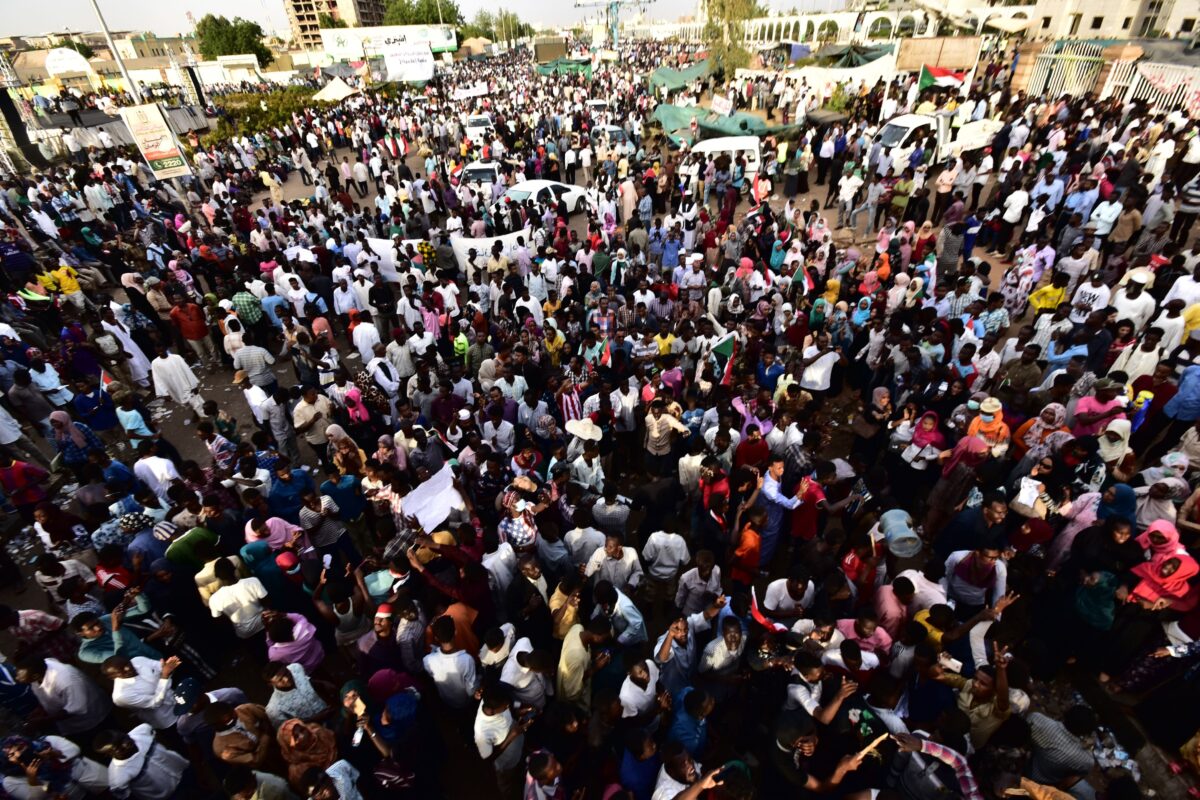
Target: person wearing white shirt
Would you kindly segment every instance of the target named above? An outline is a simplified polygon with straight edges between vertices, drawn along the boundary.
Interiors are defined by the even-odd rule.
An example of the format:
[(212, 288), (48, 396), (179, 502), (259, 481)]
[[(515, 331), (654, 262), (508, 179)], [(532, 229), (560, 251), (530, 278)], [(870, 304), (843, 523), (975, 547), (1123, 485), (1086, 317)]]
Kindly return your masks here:
[[(682, 567), (688, 563), (691, 559), (686, 540), (678, 534), (657, 530), (648, 537), (640, 555), (647, 562), (649, 575), (652, 580), (673, 583)], [(675, 594), (673, 585), (670, 594)]]
[(113, 682), (112, 700), (116, 707), (134, 709), (135, 716), (158, 731), (174, 727), (178, 718), (175, 713), (175, 698), (171, 682), (171, 675), (180, 663), (176, 656), (160, 661), (139, 656), (129, 659), (116, 654), (105, 661), (102, 666), (103, 674)]
[(656, 711), (658, 707), (658, 697), (664, 690), (659, 681), (659, 669), (652, 659), (643, 659), (630, 665), (626, 677), (622, 683), (619, 692), (619, 699), (622, 706), (622, 719), (637, 719), (643, 726), (656, 726)]
[(251, 577), (237, 580), (235, 565), (227, 559), (219, 559), (214, 568), (214, 575), (223, 585), (213, 593), (209, 600), (209, 609), (214, 617), (227, 616), (233, 624), (237, 636), (242, 639), (250, 638), (263, 631), (265, 626), (262, 616), (263, 607), (260, 601), (267, 596), (267, 590), (258, 578)]
[(487, 668), (502, 669), (512, 653), (512, 648), (516, 641), (516, 630), (512, 623), (506, 622), (488, 632), (479, 653), (479, 662), (482, 667)]
[(362, 320), (355, 328), (352, 334), (352, 343), (357, 350), (364, 364), (368, 363), (373, 356), (375, 345), (382, 342), (377, 328), (370, 320), (369, 312), (363, 312)]
[[(98, 762), (83, 756), (80, 747), (68, 739), (53, 735), (43, 736), (44, 742), (53, 750), (53, 755), (63, 766), (68, 766), (72, 783), (64, 786), (62, 796), (68, 800), (83, 800), (87, 797), (103, 795), (108, 789), (108, 772), (106, 767)], [(0, 779), (0, 787), (15, 800), (45, 800), (51, 796), (47, 787), (42, 784), (31, 786), (23, 773), (19, 775), (7, 775)]]
[(730, 615), (721, 620), (720, 635), (706, 645), (702, 654), (698, 671), (720, 678), (729, 677), (736, 673), (740, 665), (745, 646), (745, 638), (741, 623), (737, 617)]
[(501, 682), (511, 687), (513, 699), (525, 706), (541, 711), (545, 708), (547, 697), (554, 694), (554, 688), (549, 676), (554, 672), (555, 662), (545, 651), (534, 649), (529, 638), (522, 638), (512, 646), (509, 657), (504, 663), (500, 677)]
[(620, 645), (628, 647), (647, 641), (648, 637), (643, 616), (635, 604), (609, 581), (597, 581), (593, 591), (595, 606), (593, 617), (603, 616), (610, 621), (613, 634)]
[(474, 658), (464, 650), (454, 650), (455, 628), (453, 618), (443, 616), (435, 620), (431, 626), (435, 649), (423, 658), (424, 670), (430, 675), (442, 700), (453, 709), (465, 709), (473, 702), (475, 692), (479, 685)]
[(1119, 201), (1110, 199), (1102, 201), (1095, 207), (1088, 221), (1096, 226), (1096, 236), (1102, 240), (1109, 235), (1123, 209), (1122, 205)]
[(587, 439), (584, 443), (584, 452), (571, 463), (571, 480), (597, 494), (602, 494), (605, 486), (605, 474), (600, 456), (598, 443)]
[(1200, 268), (1196, 268), (1192, 275), (1186, 275), (1179, 278), (1174, 282), (1160, 305), (1165, 306), (1173, 300), (1182, 298), (1186, 308), (1200, 301)]
[(167, 500), (167, 491), (174, 482), (180, 479), (179, 473), (171, 460), (149, 453), (140, 457), (134, 465), (134, 473), (136, 477), (156, 494), (163, 501)]
[(111, 699), (90, 679), (79, 669), (53, 658), (46, 658), (40, 661), (35, 660), (17, 667), (15, 675), (17, 682), (29, 685), (46, 716), (47, 720), (56, 724), (58, 731), (64, 735), (82, 734), (93, 730), (107, 717), (111, 709)]
[(585, 567), (585, 576), (592, 578), (596, 581), (608, 581), (621, 591), (635, 591), (642, 581), (643, 569), (636, 550), (623, 545), (623, 536), (614, 532), (606, 535), (604, 547), (594, 552)]
[(139, 800), (168, 800), (174, 798), (189, 764), (188, 759), (156, 742), (153, 728), (147, 724), (141, 724), (126, 734), (115, 731), (104, 731), (97, 735), (94, 746), (97, 752), (111, 759), (108, 768), (108, 781), (110, 790), (115, 797)]
[(784, 622), (804, 615), (806, 609), (811, 608), (815, 595), (815, 583), (810, 579), (806, 569), (801, 566), (793, 568), (788, 578), (776, 580), (767, 585), (763, 600), (763, 610), (767, 615)]
[(482, 428), (482, 433), (484, 441), (492, 445), (494, 449), (508, 459), (512, 456), (515, 444), (515, 427), (509, 422), (502, 418), (502, 409), (493, 407), (489, 412), (489, 418)]
[[(509, 691), (501, 684), (486, 687), (474, 721), (473, 734), (477, 750), (481, 758), (492, 763), (499, 779), (502, 796), (515, 795), (516, 783), (520, 776), (516, 769), (520, 765), (523, 753), (525, 732), (533, 721), (532, 714), (522, 715), (518, 720), (513, 713)], [(506, 793), (505, 787), (515, 790)]]

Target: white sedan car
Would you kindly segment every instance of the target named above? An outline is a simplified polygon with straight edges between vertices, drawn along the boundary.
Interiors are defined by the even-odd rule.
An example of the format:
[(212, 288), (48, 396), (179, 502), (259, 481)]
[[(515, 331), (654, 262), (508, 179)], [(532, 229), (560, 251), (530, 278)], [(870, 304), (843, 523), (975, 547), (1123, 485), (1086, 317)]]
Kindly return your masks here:
[(531, 198), (542, 204), (556, 204), (560, 198), (565, 202), (568, 213), (574, 213), (584, 209), (588, 202), (584, 188), (555, 181), (540, 179), (534, 179), (518, 183), (507, 189), (499, 202), (493, 206), (493, 210), (506, 200), (516, 203), (522, 203)]

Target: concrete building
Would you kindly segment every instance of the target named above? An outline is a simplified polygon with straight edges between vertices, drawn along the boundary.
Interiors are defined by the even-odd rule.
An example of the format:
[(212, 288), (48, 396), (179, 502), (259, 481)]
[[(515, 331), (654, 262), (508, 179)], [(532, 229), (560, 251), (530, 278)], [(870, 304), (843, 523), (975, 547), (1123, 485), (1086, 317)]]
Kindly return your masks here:
[(1188, 37), (1194, 33), (1200, 18), (1200, 5), (1194, 0), (1038, 0), (1027, 35), (1031, 38), (1129, 38), (1165, 36), (1173, 37)]
[(382, 24), (386, 4), (384, 0), (283, 0), (291, 30), (293, 45), (306, 49), (320, 49), (322, 45), (320, 34), (320, 15), (325, 14), (343, 21), (350, 27), (368, 27)]
[(187, 49), (190, 48), (193, 55), (199, 52), (193, 36), (160, 37), (150, 31), (119, 37), (114, 37), (114, 44), (121, 57), (127, 59), (165, 57), (173, 55), (182, 61), (187, 57)]

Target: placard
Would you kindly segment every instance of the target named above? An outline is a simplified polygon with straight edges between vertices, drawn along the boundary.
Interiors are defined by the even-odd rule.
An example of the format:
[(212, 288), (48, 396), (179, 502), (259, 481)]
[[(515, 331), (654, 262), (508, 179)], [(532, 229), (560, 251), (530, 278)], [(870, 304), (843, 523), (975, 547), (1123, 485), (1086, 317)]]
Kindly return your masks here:
[(428, 81), (433, 78), (435, 65), (432, 51), (427, 43), (391, 44), (383, 53), (388, 80), (396, 82), (413, 82)]
[(170, 179), (192, 174), (191, 170), (158, 104), (144, 104), (121, 108), (121, 116), (127, 126), (134, 141), (157, 179)]

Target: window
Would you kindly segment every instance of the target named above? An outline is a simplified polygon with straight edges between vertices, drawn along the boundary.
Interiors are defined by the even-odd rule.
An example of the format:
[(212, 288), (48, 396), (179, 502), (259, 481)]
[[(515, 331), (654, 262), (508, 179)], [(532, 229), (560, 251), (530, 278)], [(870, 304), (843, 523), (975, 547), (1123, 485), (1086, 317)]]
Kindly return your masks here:
[(1180, 28), (1180, 33), (1190, 33), (1195, 29), (1196, 19), (1193, 18), (1183, 19)]
[(1127, 30), (1131, 27), (1133, 19), (1132, 17), (1126, 17), (1123, 21), (1122, 26), (1122, 30)]
[(1092, 17), (1091, 26), (1091, 30), (1097, 30), (1101, 29), (1103, 22), (1103, 16)]
[(1071, 14), (1071, 23), (1068, 35), (1074, 36), (1078, 33), (1081, 22), (1082, 16), (1081, 14)]
[(1051, 21), (1051, 17), (1042, 17), (1041, 26), (1042, 29), (1046, 29), (1050, 28)]

